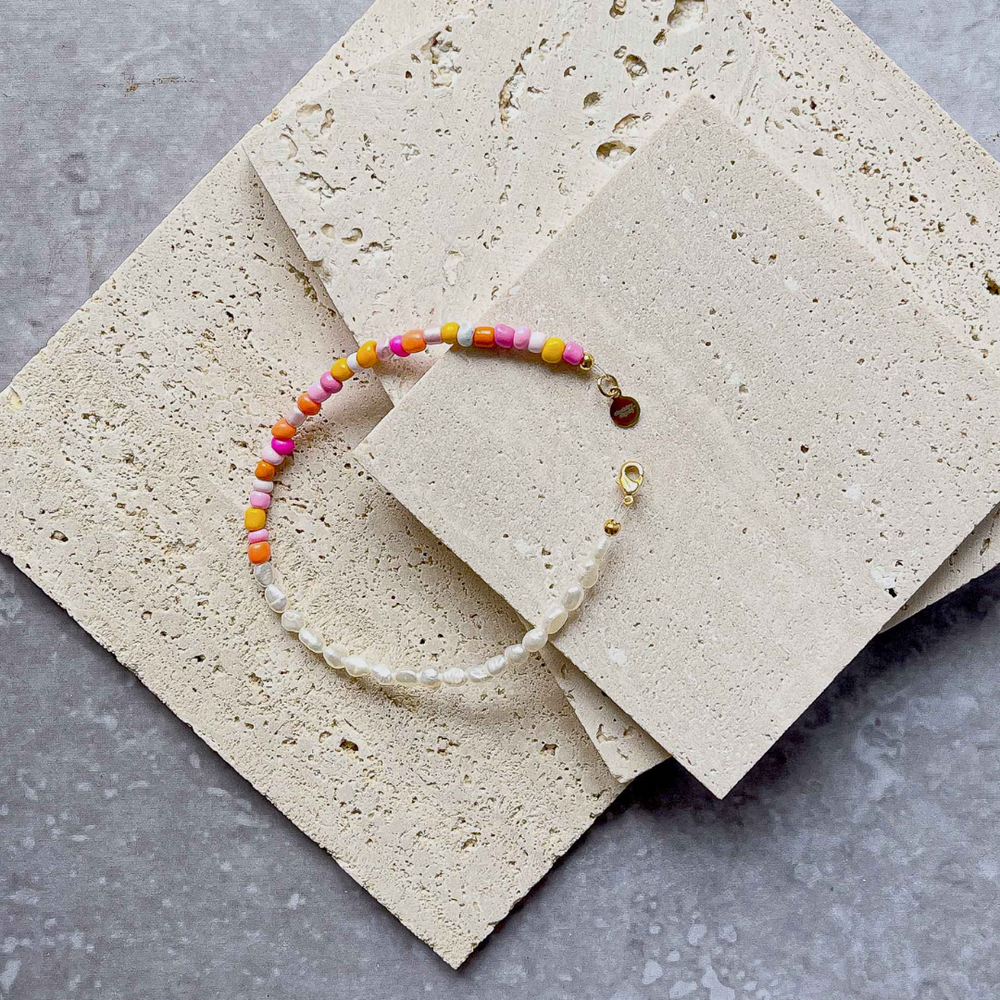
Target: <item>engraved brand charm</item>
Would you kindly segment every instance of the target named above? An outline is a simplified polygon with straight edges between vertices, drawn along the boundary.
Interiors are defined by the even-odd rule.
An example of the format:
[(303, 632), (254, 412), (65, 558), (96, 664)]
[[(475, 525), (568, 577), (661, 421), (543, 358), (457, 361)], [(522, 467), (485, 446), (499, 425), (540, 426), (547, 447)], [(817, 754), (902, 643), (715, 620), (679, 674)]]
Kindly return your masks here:
[(610, 414), (613, 421), (617, 426), (624, 428), (631, 428), (638, 422), (640, 415), (640, 408), (638, 403), (633, 397), (625, 396), (617, 396), (612, 401), (610, 408)]

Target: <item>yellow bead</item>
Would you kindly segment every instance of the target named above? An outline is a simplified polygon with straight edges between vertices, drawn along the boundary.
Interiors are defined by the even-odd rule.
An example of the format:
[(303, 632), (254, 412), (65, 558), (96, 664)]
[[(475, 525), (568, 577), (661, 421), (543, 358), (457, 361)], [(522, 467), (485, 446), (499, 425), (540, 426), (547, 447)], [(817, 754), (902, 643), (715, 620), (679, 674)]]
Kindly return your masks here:
[(360, 346), (357, 353), (358, 364), (363, 368), (373, 368), (378, 362), (376, 350), (377, 345), (375, 340), (369, 340)]
[(245, 510), (244, 522), (246, 530), (251, 531), (262, 529), (266, 521), (266, 511), (258, 508), (250, 507)]
[(561, 362), (566, 343), (558, 337), (550, 337), (545, 342), (542, 349), (541, 356), (542, 360), (550, 364), (555, 364)]
[(459, 323), (445, 323), (441, 328), (441, 333), (442, 343), (448, 344), (452, 344), (456, 342), (459, 329)]
[(341, 382), (344, 382), (353, 377), (354, 373), (348, 365), (346, 358), (339, 358), (331, 367), (330, 372), (331, 376)]

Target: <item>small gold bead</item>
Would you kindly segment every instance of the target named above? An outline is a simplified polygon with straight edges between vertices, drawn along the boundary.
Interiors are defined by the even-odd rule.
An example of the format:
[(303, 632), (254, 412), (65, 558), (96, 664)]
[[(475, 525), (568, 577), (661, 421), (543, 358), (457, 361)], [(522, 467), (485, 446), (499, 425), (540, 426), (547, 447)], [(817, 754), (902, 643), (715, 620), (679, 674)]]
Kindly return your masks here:
[(585, 353), (579, 367), (581, 371), (588, 372), (592, 370), (594, 366), (594, 357), (589, 353)]
[(605, 522), (604, 527), (605, 533), (610, 536), (615, 536), (620, 531), (621, 523), (613, 519), (610, 519)]

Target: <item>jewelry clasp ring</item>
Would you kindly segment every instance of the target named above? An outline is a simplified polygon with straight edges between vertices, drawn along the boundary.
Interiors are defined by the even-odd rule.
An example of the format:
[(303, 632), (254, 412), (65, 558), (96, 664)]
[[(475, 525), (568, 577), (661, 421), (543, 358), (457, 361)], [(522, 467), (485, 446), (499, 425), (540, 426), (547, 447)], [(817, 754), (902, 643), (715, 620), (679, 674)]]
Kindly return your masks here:
[(623, 492), (623, 503), (627, 506), (631, 506), (634, 502), (635, 496), (644, 480), (644, 469), (640, 463), (633, 461), (627, 461), (621, 467), (617, 479), (618, 484)]

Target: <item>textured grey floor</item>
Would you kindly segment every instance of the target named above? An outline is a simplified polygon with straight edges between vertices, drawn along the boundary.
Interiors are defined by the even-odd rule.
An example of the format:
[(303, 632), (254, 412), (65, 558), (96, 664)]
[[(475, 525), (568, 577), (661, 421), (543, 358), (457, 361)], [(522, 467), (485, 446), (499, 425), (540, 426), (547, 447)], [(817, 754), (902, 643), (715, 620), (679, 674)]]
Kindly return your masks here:
[[(724, 803), (718, 803), (671, 763), (640, 780), (458, 973), (450, 972), (28, 582), (0, 557), (0, 998), (182, 998), (440, 998), (778, 1000), (986, 1000), (1000, 995), (1000, 716), (1000, 575), (994, 574), (875, 642)], [(108, 1), (4, 0), (0, 15), (0, 385), (5, 383), (181, 197), (361, 12), (364, 1), (318, 5), (292, 0)], [(1000, 152), (1000, 0), (943, 4), (850, 0), (844, 9), (993, 152)]]

